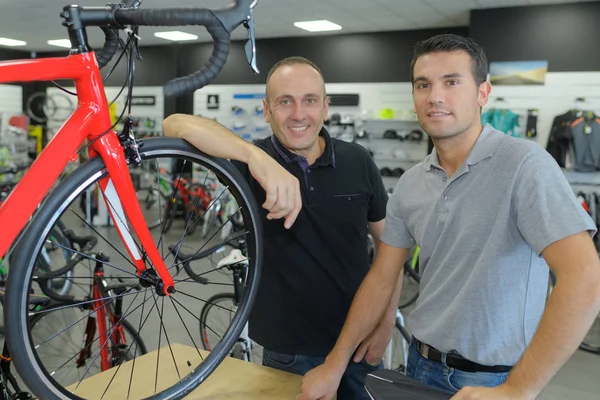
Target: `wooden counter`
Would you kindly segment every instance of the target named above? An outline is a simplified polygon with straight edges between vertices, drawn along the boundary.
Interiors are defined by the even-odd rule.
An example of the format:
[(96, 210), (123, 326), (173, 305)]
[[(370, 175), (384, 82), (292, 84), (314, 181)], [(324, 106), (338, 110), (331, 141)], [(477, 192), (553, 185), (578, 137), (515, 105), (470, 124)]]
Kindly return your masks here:
[[(184, 399), (209, 400), (219, 400), (223, 399), (232, 400), (252, 399), (271, 400), (293, 400), (300, 391), (302, 376), (288, 373), (259, 365), (227, 357), (209, 377), (209, 378)], [(131, 391), (129, 399), (139, 399), (154, 395), (157, 351), (146, 354), (136, 359)], [(114, 374), (114, 368), (84, 380), (74, 393), (84, 398), (100, 399)], [(103, 398), (112, 400), (126, 399), (129, 385), (133, 361), (129, 361), (121, 366), (108, 391)], [(172, 348), (179, 372), (182, 378), (190, 373), (190, 368), (187, 364), (188, 359), (192, 365), (198, 365), (201, 359), (195, 348), (173, 343)], [(161, 387), (160, 382), (175, 382), (179, 380), (169, 348), (165, 346), (160, 352), (159, 391)], [(207, 351), (199, 350), (203, 357), (207, 356)], [(163, 388), (169, 385), (163, 384)]]

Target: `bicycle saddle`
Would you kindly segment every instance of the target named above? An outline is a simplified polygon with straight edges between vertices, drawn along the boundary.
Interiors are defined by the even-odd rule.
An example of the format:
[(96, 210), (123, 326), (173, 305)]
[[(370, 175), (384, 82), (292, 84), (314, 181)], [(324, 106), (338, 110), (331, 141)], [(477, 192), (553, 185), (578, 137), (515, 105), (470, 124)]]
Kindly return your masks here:
[(217, 268), (221, 268), (227, 266), (233, 265), (236, 264), (244, 262), (242, 263), (248, 264), (248, 260), (247, 257), (243, 256), (241, 251), (238, 249), (233, 249), (228, 256), (227, 256), (217, 263)]
[(399, 400), (444, 400), (451, 399), (452, 393), (443, 391), (426, 385), (413, 379), (408, 377), (402, 373), (390, 370), (381, 370), (368, 374), (365, 380), (365, 388), (370, 396), (374, 400), (386, 400), (390, 399)]

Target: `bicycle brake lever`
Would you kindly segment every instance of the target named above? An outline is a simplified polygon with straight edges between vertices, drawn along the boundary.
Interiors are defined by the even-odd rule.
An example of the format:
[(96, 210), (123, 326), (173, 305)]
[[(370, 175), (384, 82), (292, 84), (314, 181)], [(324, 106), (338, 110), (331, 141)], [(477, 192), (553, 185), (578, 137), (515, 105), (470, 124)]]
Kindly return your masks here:
[(247, 31), (247, 41), (245, 45), (245, 51), (247, 60), (249, 64), (252, 68), (255, 73), (258, 74), (259, 70), (257, 66), (256, 48), (255, 29), (255, 24), (252, 11), (258, 0), (255, 0), (251, 5), (249, 11), (249, 16), (248, 20), (243, 23)]

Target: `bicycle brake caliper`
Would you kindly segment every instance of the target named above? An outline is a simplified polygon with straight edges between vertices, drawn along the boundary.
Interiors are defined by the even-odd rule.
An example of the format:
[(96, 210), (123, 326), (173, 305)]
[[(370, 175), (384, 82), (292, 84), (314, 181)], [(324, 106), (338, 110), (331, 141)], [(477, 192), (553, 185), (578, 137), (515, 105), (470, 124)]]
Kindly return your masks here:
[(133, 121), (129, 116), (124, 124), (122, 132), (118, 135), (120, 142), (124, 148), (125, 153), (125, 157), (128, 165), (140, 166), (141, 162), (141, 156), (138, 150), (143, 146), (143, 142), (141, 140), (137, 140), (134, 135), (132, 129)]

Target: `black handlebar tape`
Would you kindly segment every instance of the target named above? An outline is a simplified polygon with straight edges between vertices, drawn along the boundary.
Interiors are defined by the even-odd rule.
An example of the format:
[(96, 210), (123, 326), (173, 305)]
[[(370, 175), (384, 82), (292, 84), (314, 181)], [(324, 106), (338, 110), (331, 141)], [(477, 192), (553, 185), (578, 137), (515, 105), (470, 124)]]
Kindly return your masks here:
[(191, 93), (207, 85), (221, 71), (228, 57), (230, 40), (230, 34), (212, 10), (192, 8), (181, 8), (177, 9), (123, 9), (115, 11), (114, 18), (118, 24), (126, 24), (142, 26), (169, 26), (204, 25), (214, 41), (212, 54), (207, 64), (198, 71), (187, 76), (174, 79), (166, 83), (164, 89), (164, 95), (168, 97), (175, 96), (180, 96), (187, 93)]
[(118, 48), (118, 36), (112, 29), (105, 27), (101, 27), (105, 34), (105, 42), (103, 48), (96, 53), (96, 57), (99, 68), (100, 69), (104, 68), (111, 60), (115, 54)]

